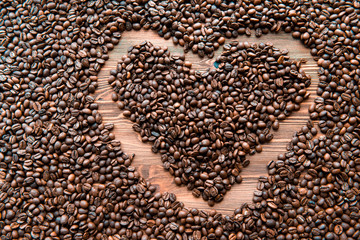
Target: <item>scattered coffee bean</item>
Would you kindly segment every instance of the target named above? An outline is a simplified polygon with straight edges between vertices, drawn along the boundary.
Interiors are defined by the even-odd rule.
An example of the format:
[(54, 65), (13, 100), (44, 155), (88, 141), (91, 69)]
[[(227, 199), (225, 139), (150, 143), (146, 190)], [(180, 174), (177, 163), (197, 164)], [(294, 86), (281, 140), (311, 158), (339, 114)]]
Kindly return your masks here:
[[(229, 239), (233, 240), (258, 239), (315, 239), (360, 239), (359, 204), (360, 161), (359, 138), (359, 117), (360, 107), (359, 80), (360, 2), (351, 0), (329, 1), (279, 1), (261, 0), (232, 2), (216, 0), (198, 1), (111, 1), (107, 0), (87, 1), (66, 1), (16, 0), (0, 2), (0, 239), (197, 239)], [(119, 43), (122, 32), (142, 29), (155, 30), (160, 36), (202, 56), (214, 57), (214, 52), (230, 38), (254, 32), (257, 38), (267, 33), (283, 31), (302, 41), (310, 50), (319, 67), (318, 96), (309, 110), (311, 119), (317, 121), (323, 136), (316, 136), (317, 131), (311, 122), (299, 129), (289, 144), (288, 149), (268, 165), (268, 176), (259, 179), (253, 202), (240, 205), (231, 216), (224, 216), (213, 210), (188, 209), (171, 193), (160, 193), (142, 177), (131, 164), (134, 156), (125, 154), (111, 132), (113, 125), (103, 123), (97, 104), (91, 95), (97, 88), (97, 74), (109, 57), (108, 53)], [(181, 55), (176, 58), (164, 49), (147, 50), (150, 55), (140, 68), (131, 57), (123, 62), (127, 73), (121, 81), (112, 76), (112, 81), (129, 85), (121, 92), (122, 85), (112, 85), (117, 93), (112, 96), (114, 101), (120, 100), (119, 107), (130, 109), (123, 112), (124, 116), (150, 126), (137, 125), (134, 130), (142, 133), (143, 140), (154, 142), (154, 150), (166, 155), (163, 166), (175, 176), (178, 184), (193, 183), (193, 194), (209, 196), (209, 205), (221, 200), (223, 195), (233, 183), (241, 181), (240, 170), (230, 161), (239, 159), (244, 168), (249, 162), (244, 155), (261, 150), (260, 143), (270, 141), (273, 135), (264, 129), (279, 129), (279, 120), (285, 119), (309, 95), (304, 92), (309, 80), (299, 69), (301, 61), (294, 63), (281, 51), (267, 45), (251, 46), (239, 49), (237, 44), (229, 43), (216, 63), (217, 68), (205, 73), (195, 73)], [(143, 70), (156, 62), (157, 69), (147, 69), (152, 76), (145, 81), (139, 78)], [(236, 86), (252, 82), (258, 86), (271, 82), (268, 90)], [(282, 96), (282, 104), (263, 107), (276, 94)], [(173, 126), (171, 130), (162, 126), (171, 121), (179, 125), (191, 123), (186, 130)], [(127, 101), (118, 97), (124, 95), (135, 104), (141, 103), (140, 109), (132, 109)], [(247, 107), (254, 110), (238, 117), (229, 113), (247, 111)], [(145, 97), (150, 88), (156, 103)], [(154, 96), (157, 88), (162, 88), (164, 96)], [(291, 85), (292, 81), (276, 74), (300, 81)], [(165, 109), (151, 109), (158, 103)], [(209, 127), (218, 131), (200, 132)], [(238, 106), (241, 98), (248, 106)], [(121, 73), (124, 69), (120, 68), (111, 72)], [(264, 112), (269, 119), (260, 119)], [(206, 160), (199, 165), (199, 156)], [(174, 105), (180, 99), (186, 103)], [(189, 160), (179, 167), (184, 158)], [(223, 103), (216, 102), (222, 96)], [(245, 118), (252, 114), (254, 119)]]

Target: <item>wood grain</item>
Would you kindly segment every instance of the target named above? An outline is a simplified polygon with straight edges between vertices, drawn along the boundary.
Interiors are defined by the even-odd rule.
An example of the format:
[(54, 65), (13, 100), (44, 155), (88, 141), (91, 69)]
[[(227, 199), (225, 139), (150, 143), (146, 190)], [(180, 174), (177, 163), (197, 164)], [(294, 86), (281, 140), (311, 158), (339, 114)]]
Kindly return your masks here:
[[(127, 49), (131, 46), (138, 44), (146, 40), (151, 42), (155, 45), (167, 46), (172, 54), (183, 54), (183, 48), (179, 46), (175, 46), (171, 40), (165, 40), (157, 35), (154, 31), (137, 31), (125, 32), (122, 37), (119, 44), (109, 54), (110, 57), (98, 75), (99, 81), (99, 86), (95, 94), (96, 100), (99, 104), (100, 108), (99, 110), (103, 117), (103, 122), (110, 122), (115, 124), (114, 132), (116, 139), (121, 141), (122, 149), (129, 154), (135, 153), (133, 164), (144, 177), (154, 185), (162, 192), (174, 192), (177, 196), (178, 200), (184, 202), (186, 207), (194, 207), (205, 210), (210, 208), (202, 198), (195, 198), (185, 186), (182, 187), (176, 186), (170, 173), (163, 169), (159, 154), (154, 154), (151, 150), (151, 144), (142, 143), (137, 133), (132, 130), (132, 123), (123, 117), (122, 113), (111, 99), (111, 95), (113, 91), (107, 81), (110, 74), (110, 70), (115, 69), (118, 61), (121, 57), (127, 54)], [(263, 152), (249, 157), (251, 163), (241, 174), (244, 180), (243, 183), (233, 185), (232, 189), (226, 194), (223, 201), (212, 208), (224, 214), (232, 214), (234, 209), (238, 207), (243, 203), (252, 201), (253, 194), (260, 176), (267, 176), (266, 166), (269, 161), (277, 158), (278, 154), (285, 152), (288, 143), (295, 132), (301, 128), (309, 119), (308, 108), (316, 96), (316, 90), (318, 83), (318, 68), (315, 62), (311, 57), (309, 49), (302, 45), (300, 41), (293, 39), (289, 34), (283, 33), (277, 34), (267, 34), (258, 39), (254, 35), (250, 37), (241, 36), (236, 39), (228, 39), (227, 43), (234, 40), (258, 43), (263, 42), (265, 43), (270, 42), (276, 47), (282, 49), (288, 49), (290, 57), (295, 60), (305, 59), (308, 62), (302, 67), (306, 73), (310, 75), (312, 79), (312, 83), (308, 90), (311, 94), (309, 98), (301, 104), (301, 109), (290, 116), (284, 121), (280, 122), (280, 129), (274, 133), (274, 138), (270, 143), (263, 145)], [(222, 47), (215, 53), (215, 57), (211, 59), (205, 58), (201, 59), (196, 55), (189, 53), (185, 54), (186, 60), (193, 63), (193, 68), (197, 70), (204, 71), (212, 67), (216, 57), (220, 55), (223, 50)]]

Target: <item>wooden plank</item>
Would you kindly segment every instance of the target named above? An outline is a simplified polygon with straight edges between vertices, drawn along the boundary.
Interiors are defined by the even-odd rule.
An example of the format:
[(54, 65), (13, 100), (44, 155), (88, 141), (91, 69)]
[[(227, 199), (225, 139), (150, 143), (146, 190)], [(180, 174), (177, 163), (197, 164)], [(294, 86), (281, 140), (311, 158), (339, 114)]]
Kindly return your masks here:
[[(96, 100), (100, 106), (99, 110), (103, 117), (104, 122), (110, 122), (115, 124), (114, 132), (116, 139), (121, 141), (122, 149), (129, 154), (135, 153), (133, 164), (144, 177), (154, 185), (162, 192), (166, 191), (175, 193), (180, 201), (184, 202), (186, 207), (194, 207), (205, 210), (210, 208), (202, 198), (195, 198), (187, 188), (176, 186), (171, 175), (163, 169), (159, 154), (154, 154), (151, 150), (151, 145), (146, 143), (142, 143), (138, 135), (132, 129), (132, 123), (123, 117), (122, 113), (111, 99), (111, 95), (113, 91), (107, 81), (110, 74), (110, 70), (115, 69), (119, 59), (126, 54), (129, 47), (147, 40), (151, 42), (155, 45), (167, 46), (172, 54), (183, 54), (183, 48), (179, 46), (174, 46), (171, 40), (165, 40), (157, 35), (154, 31), (137, 31), (125, 32), (122, 37), (119, 44), (109, 54), (109, 59), (104, 66), (98, 76), (99, 80), (99, 86), (95, 94)], [(211, 208), (225, 214), (231, 214), (235, 208), (239, 207), (241, 203), (252, 201), (253, 193), (256, 188), (259, 176), (267, 176), (266, 166), (269, 161), (276, 159), (279, 154), (285, 152), (288, 143), (296, 130), (298, 130), (309, 120), (308, 108), (316, 96), (316, 90), (318, 83), (317, 65), (310, 55), (310, 51), (297, 40), (293, 39), (289, 34), (284, 33), (263, 35), (261, 38), (242, 36), (235, 39), (228, 39), (227, 42), (234, 41), (244, 41), (257, 43), (264, 42), (264, 43), (271, 42), (276, 47), (282, 49), (288, 49), (290, 57), (295, 60), (306, 59), (307, 63), (303, 65), (304, 71), (312, 77), (312, 83), (308, 90), (311, 94), (308, 100), (302, 103), (300, 110), (294, 113), (284, 121), (280, 122), (280, 129), (274, 133), (274, 138), (270, 143), (263, 145), (263, 152), (249, 157), (251, 164), (241, 172), (243, 179), (243, 183), (233, 185), (232, 189), (226, 194), (223, 201)], [(202, 59), (191, 53), (185, 54), (186, 60), (192, 62), (194, 69), (202, 71), (212, 67), (216, 57), (220, 55), (222, 51), (222, 47), (215, 53), (215, 57), (211, 59), (206, 58)]]

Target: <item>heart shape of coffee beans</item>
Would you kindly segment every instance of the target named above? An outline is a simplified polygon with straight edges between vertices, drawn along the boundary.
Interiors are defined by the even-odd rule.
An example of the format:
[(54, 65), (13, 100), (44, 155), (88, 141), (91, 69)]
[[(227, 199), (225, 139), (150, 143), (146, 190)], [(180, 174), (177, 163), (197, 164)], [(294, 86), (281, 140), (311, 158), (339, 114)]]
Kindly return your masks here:
[(242, 179), (239, 173), (250, 163), (246, 156), (261, 151), (261, 144), (270, 141), (273, 137), (271, 129), (278, 130), (280, 120), (284, 120), (291, 112), (300, 108), (300, 103), (308, 96), (306, 89), (310, 84), (310, 77), (300, 69), (301, 62), (290, 60), (287, 51), (282, 51), (269, 44), (252, 44), (245, 42), (234, 42), (225, 45), (223, 53), (216, 59), (215, 68), (204, 72), (194, 71), (191, 67), (191, 63), (185, 62), (185, 56), (172, 56), (166, 47), (155, 46), (146, 41), (129, 49), (128, 54), (119, 61), (116, 70), (112, 70), (109, 82), (117, 94), (115, 100), (119, 100), (118, 106), (124, 110), (123, 115), (135, 123), (132, 128), (141, 135), (142, 140), (152, 142), (152, 151), (160, 153), (164, 168), (169, 171), (178, 185), (185, 185), (197, 197), (201, 197), (211, 205), (222, 200), (224, 195), (234, 183), (240, 183)]

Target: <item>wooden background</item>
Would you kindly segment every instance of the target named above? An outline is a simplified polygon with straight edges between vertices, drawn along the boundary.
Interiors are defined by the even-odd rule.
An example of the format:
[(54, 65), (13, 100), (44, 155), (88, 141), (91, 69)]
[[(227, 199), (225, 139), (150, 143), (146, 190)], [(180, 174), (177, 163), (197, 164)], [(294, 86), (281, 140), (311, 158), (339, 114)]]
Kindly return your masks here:
[[(110, 70), (115, 69), (117, 62), (122, 56), (127, 54), (127, 50), (130, 46), (138, 44), (146, 40), (151, 42), (155, 45), (163, 46), (167, 46), (172, 54), (182, 54), (184, 49), (180, 46), (175, 46), (171, 40), (165, 40), (158, 36), (156, 32), (142, 30), (138, 31), (124, 32), (119, 44), (109, 53), (110, 58), (102, 69), (98, 76), (99, 80), (99, 86), (95, 94), (104, 122), (110, 122), (115, 124), (114, 132), (116, 139), (121, 141), (122, 149), (129, 154), (136, 154), (132, 164), (139, 170), (143, 177), (149, 181), (154, 185), (162, 192), (166, 191), (175, 193), (178, 200), (184, 202), (186, 207), (194, 207), (205, 210), (210, 208), (207, 203), (201, 198), (195, 198), (189, 190), (184, 186), (180, 187), (175, 184), (170, 173), (164, 170), (160, 158), (160, 154), (156, 154), (151, 151), (151, 145), (147, 143), (142, 143), (137, 133), (132, 130), (132, 122), (124, 118), (116, 103), (111, 100), (111, 95), (113, 92), (107, 80), (110, 75)], [(318, 68), (315, 62), (310, 55), (310, 50), (303, 46), (300, 41), (292, 38), (290, 34), (283, 33), (263, 35), (261, 38), (256, 38), (253, 33), (251, 37), (241, 36), (236, 39), (227, 39), (227, 43), (234, 40), (261, 43), (271, 42), (276, 47), (283, 49), (288, 49), (290, 57), (295, 60), (306, 59), (307, 63), (303, 65), (304, 71), (312, 77), (312, 83), (308, 90), (311, 94), (309, 99), (302, 103), (300, 110), (294, 113), (284, 121), (280, 122), (280, 129), (274, 133), (274, 139), (268, 144), (263, 145), (263, 152), (249, 157), (251, 164), (242, 171), (243, 183), (233, 185), (231, 190), (227, 192), (222, 202), (217, 204), (212, 208), (223, 214), (232, 214), (234, 209), (240, 206), (241, 203), (252, 201), (253, 193), (256, 188), (259, 176), (267, 176), (266, 164), (271, 160), (275, 160), (280, 153), (286, 152), (286, 147), (293, 135), (295, 131), (299, 130), (309, 120), (308, 108), (316, 96), (316, 90), (318, 83)], [(193, 68), (197, 70), (203, 71), (209, 68), (214, 68), (213, 64), (217, 56), (221, 54), (224, 48), (220, 47), (216, 53), (214, 58), (210, 59), (206, 57), (202, 59), (192, 53), (186, 53), (186, 61), (193, 62)]]

